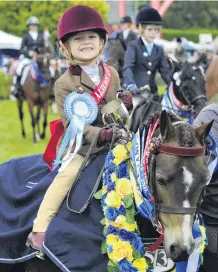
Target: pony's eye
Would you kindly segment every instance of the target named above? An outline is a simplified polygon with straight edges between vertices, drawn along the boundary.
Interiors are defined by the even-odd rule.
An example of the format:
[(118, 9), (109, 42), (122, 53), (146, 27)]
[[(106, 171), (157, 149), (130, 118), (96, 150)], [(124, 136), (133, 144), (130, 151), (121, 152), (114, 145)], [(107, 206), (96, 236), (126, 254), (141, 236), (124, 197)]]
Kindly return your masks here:
[(157, 177), (157, 182), (162, 186), (166, 186), (167, 183), (165, 179), (161, 177), (159, 177), (158, 179)]

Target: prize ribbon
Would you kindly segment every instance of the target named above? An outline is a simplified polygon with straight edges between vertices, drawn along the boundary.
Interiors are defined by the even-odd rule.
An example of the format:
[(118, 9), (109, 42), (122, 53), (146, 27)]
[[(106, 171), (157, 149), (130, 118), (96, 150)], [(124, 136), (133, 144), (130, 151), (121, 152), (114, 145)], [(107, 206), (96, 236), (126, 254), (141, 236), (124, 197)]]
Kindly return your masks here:
[[(86, 124), (92, 124), (96, 120), (98, 113), (98, 107), (96, 102), (94, 98), (88, 93), (79, 93), (73, 90), (66, 98), (64, 104), (64, 111), (67, 118), (70, 123), (67, 129), (59, 150), (56, 159), (54, 163), (54, 169), (60, 164), (62, 164), (59, 170), (59, 172), (63, 171), (75, 156), (82, 145), (82, 141), (84, 128)], [(66, 148), (67, 148), (67, 152), (61, 161), (62, 157)], [(71, 152), (74, 145), (75, 143), (75, 148), (73, 152)]]

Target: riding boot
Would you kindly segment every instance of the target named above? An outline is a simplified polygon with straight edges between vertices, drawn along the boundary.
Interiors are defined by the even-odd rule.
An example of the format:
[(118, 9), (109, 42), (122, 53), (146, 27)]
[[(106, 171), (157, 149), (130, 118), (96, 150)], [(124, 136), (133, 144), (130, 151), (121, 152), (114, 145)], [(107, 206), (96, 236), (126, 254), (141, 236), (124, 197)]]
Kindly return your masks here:
[(14, 81), (14, 89), (12, 91), (12, 95), (16, 97), (17, 98), (22, 95), (22, 90), (20, 80), (21, 82), (21, 76), (19, 76), (17, 75)]
[(31, 232), (28, 237), (27, 240), (27, 245), (32, 247), (33, 248), (38, 250), (40, 249), (42, 244), (43, 244), (45, 237), (45, 232)]

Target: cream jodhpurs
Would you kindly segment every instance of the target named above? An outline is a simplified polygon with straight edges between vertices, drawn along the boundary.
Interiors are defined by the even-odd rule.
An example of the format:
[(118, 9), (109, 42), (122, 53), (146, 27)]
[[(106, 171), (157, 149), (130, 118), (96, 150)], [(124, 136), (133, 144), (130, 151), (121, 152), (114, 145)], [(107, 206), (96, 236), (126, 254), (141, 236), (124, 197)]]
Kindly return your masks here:
[(45, 232), (48, 226), (51, 221), (55, 216), (59, 210), (61, 205), (74, 182), (76, 178), (80, 168), (85, 158), (78, 154), (76, 156), (62, 172), (58, 173), (46, 192), (46, 193), (38, 211), (38, 213), (33, 225), (33, 232)]

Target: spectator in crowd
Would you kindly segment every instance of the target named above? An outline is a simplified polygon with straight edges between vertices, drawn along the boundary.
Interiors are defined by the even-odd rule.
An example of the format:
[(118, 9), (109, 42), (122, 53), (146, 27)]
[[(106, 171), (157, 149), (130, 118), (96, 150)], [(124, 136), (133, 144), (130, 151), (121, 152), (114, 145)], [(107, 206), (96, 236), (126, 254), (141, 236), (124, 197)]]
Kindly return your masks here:
[(124, 50), (126, 50), (129, 42), (133, 41), (133, 40), (137, 39), (137, 35), (136, 33), (132, 31), (130, 27), (131, 27), (132, 21), (130, 16), (125, 16), (121, 18), (120, 25), (121, 31), (118, 35), (118, 37), (120, 40), (123, 46)]

